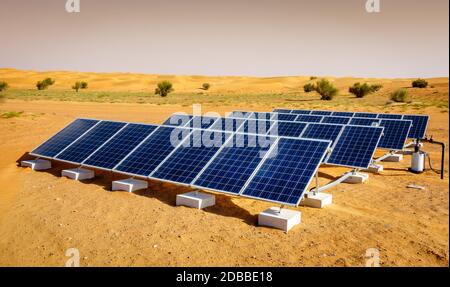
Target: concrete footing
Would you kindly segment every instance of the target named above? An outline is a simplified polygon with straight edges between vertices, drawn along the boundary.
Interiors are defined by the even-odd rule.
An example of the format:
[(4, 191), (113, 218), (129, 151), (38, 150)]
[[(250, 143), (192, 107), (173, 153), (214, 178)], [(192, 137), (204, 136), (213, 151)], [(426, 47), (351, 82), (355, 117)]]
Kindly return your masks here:
[(369, 177), (369, 175), (364, 173), (359, 173), (359, 172), (351, 175), (347, 178), (346, 178), (344, 182), (347, 183), (356, 184), (360, 183), (364, 183)]
[(29, 167), (33, 170), (37, 170), (35, 171), (42, 170), (46, 170), (51, 168), (52, 166), (51, 161), (42, 159), (37, 159), (35, 160), (25, 160), (21, 161), (21, 166), (24, 167)]
[(318, 192), (315, 194), (312, 192), (307, 192), (304, 197), (301, 203), (302, 206), (306, 206), (316, 208), (322, 208), (328, 205), (332, 204), (332, 195), (327, 193)]
[(374, 173), (381, 173), (384, 169), (384, 167), (382, 165), (378, 164), (371, 164), (368, 169), (364, 170), (367, 172)]
[(120, 180), (112, 182), (112, 191), (123, 191), (132, 192), (148, 188), (148, 182), (143, 180), (139, 180), (131, 178), (128, 179)]
[(62, 170), (61, 175), (62, 177), (66, 177), (71, 179), (80, 181), (82, 180), (91, 179), (95, 177), (95, 172), (91, 170), (80, 168), (76, 168), (74, 169)]
[(262, 212), (258, 216), (258, 224), (262, 226), (267, 226), (283, 230), (283, 231), (287, 232), (293, 227), (301, 222), (301, 212), (287, 209), (281, 209), (277, 207), (272, 207)]
[(215, 197), (214, 195), (197, 192), (193, 191), (195, 192), (191, 192), (177, 195), (176, 200), (176, 205), (178, 206), (183, 205), (181, 206), (186, 206), (198, 209), (202, 209), (211, 206), (215, 205)]
[(394, 154), (382, 160), (384, 162), (399, 162), (403, 160), (403, 154)]

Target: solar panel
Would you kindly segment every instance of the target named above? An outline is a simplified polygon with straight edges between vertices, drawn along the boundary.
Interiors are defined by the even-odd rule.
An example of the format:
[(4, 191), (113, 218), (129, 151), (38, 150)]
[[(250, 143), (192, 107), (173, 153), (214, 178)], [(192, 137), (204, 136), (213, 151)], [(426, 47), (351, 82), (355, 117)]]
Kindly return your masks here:
[(234, 132), (246, 121), (245, 119), (237, 118), (219, 118), (214, 124), (210, 126), (209, 130), (229, 131)]
[(347, 117), (329, 116), (325, 116), (321, 122), (322, 123), (327, 123), (340, 124), (344, 124), (344, 125), (349, 123), (351, 119), (352, 118)]
[(238, 132), (243, 133), (264, 134), (266, 134), (270, 129), (274, 123), (274, 121), (264, 120), (258, 120), (248, 119), (238, 130)]
[(85, 119), (77, 119), (71, 123), (49, 139), (36, 148), (30, 153), (31, 155), (49, 158), (53, 158), (55, 156), (74, 141), (90, 129), (100, 121), (95, 120)]
[(331, 164), (364, 169), (369, 167), (374, 153), (377, 147), (383, 131), (383, 127), (353, 126), (345, 126), (345, 127), (334, 147), (332, 152), (325, 162)]
[(273, 114), (268, 112), (254, 112), (249, 118), (249, 119), (266, 120), (270, 120), (272, 118)]
[(325, 140), (329, 140), (333, 142), (336, 140), (340, 133), (344, 126), (340, 125), (330, 124), (322, 124), (310, 123), (306, 128), (304, 132), (301, 136), (303, 138), (318, 139)]
[(351, 125), (369, 126), (379, 125), (380, 121), (379, 119), (363, 118), (352, 118), (350, 122)]
[(193, 186), (218, 191), (230, 193), (234, 194), (238, 194), (263, 158), (266, 152), (275, 141), (275, 137), (259, 136), (244, 134), (235, 134), (230, 142), (217, 155), (208, 166), (198, 177), (193, 183)]
[(320, 122), (322, 120), (322, 116), (314, 115), (299, 115), (296, 120), (298, 122)]
[(126, 123), (120, 122), (102, 121), (99, 123), (85, 134), (70, 145), (65, 149), (55, 156), (55, 159), (78, 164), (83, 162), (86, 158), (100, 147), (126, 125)]
[(287, 109), (274, 109), (273, 112), (275, 113), (279, 113), (290, 114), (291, 112), (291, 110)]
[(378, 114), (378, 118), (381, 119), (402, 119), (403, 115), (393, 114)]
[(191, 120), (186, 126), (186, 127), (202, 129), (207, 129), (213, 125), (215, 121), (216, 121), (220, 118), (216, 117), (204, 116), (193, 116)]
[(332, 116), (347, 117), (353, 117), (354, 113), (352, 112), (334, 112), (333, 111)]
[(115, 136), (104, 145), (86, 159), (82, 164), (84, 165), (111, 170), (141, 142), (157, 128), (158, 126), (138, 124), (129, 124), (124, 128)]
[(405, 115), (404, 117), (403, 115), (403, 120), (412, 120), (412, 126), (408, 136), (410, 138), (415, 138), (413, 139), (421, 138), (419, 139), (425, 138), (429, 117), (424, 115)]
[(325, 155), (330, 144), (330, 141), (325, 141), (285, 138), (280, 138), (279, 140), (252, 177), (241, 193), (242, 196), (260, 199), (278, 203), (297, 206), (310, 183)]
[(386, 119), (381, 121), (380, 126), (384, 127), (383, 135), (378, 145), (379, 148), (385, 148), (393, 150), (402, 150), (412, 124), (412, 121), (398, 120), (392, 120)]
[(155, 179), (186, 185), (190, 184), (198, 174), (213, 157), (231, 134), (227, 132), (204, 130), (194, 130), (172, 154), (166, 158), (166, 160), (148, 177)]
[(163, 124), (163, 125), (176, 126), (186, 126), (188, 122), (192, 119), (192, 117), (191, 115), (181, 114), (172, 114)]
[(308, 115), (312, 112), (309, 110), (293, 110), (292, 109), (291, 114), (299, 114), (304, 115)]
[(270, 135), (277, 136), (298, 137), (301, 135), (307, 124), (308, 123), (294, 122), (279, 121), (274, 123), (268, 134)]
[(274, 113), (273, 117), (270, 119), (276, 121), (278, 120), (283, 121), (295, 121), (295, 120), (297, 117), (297, 115), (293, 114), (286, 114), (278, 113)]
[(373, 113), (368, 113), (358, 112), (353, 114), (354, 117), (367, 118), (377, 118), (377, 114)]
[(228, 117), (237, 118), (246, 118), (250, 117), (253, 113), (254, 112), (240, 111), (234, 111), (230, 113), (226, 116)]
[(317, 110), (315, 111), (311, 111), (311, 113), (309, 114), (313, 115), (317, 115), (328, 116), (332, 114), (332, 112), (330, 111), (321, 111)]
[(191, 129), (185, 128), (160, 126), (146, 139), (142, 142), (124, 159), (113, 169), (115, 171), (132, 175), (146, 177), (171, 153), (176, 147), (179, 144), (190, 134)]

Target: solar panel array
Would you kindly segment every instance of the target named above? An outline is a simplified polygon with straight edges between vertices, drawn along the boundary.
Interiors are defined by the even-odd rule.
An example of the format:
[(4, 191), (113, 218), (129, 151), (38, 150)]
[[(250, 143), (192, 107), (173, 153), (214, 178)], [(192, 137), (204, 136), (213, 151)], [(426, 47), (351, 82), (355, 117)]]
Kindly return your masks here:
[[(163, 126), (83, 119), (76, 120), (34, 150), (33, 155), (135, 176), (171, 182), (184, 185), (193, 186), (290, 205), (298, 205), (313, 176), (327, 153), (331, 142), (327, 141), (240, 133), (211, 129), (218, 119), (200, 118), (200, 128), (206, 123), (208, 129), (189, 128), (197, 126), (192, 121), (196, 117), (176, 115), (175, 121), (172, 116)], [(237, 129), (238, 121), (234, 121), (233, 130)], [(187, 127), (180, 127), (183, 121)]]

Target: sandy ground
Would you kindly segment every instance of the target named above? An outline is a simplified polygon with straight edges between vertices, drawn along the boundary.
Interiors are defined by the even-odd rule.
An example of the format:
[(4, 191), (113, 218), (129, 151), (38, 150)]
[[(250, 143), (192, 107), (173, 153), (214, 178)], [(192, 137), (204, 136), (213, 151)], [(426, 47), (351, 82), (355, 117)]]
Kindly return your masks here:
[[(64, 266), (67, 259), (64, 252), (69, 248), (79, 248), (82, 266), (329, 266), (364, 266), (367, 248), (378, 248), (383, 266), (449, 266), (449, 209), (448, 176), (443, 180), (430, 170), (418, 176), (407, 172), (409, 157), (400, 163), (386, 163), (383, 175), (372, 175), (366, 184), (354, 185), (342, 184), (330, 190), (335, 203), (322, 210), (304, 207), (296, 208), (302, 212), (302, 223), (286, 234), (278, 230), (257, 226), (257, 213), (273, 205), (265, 202), (216, 194), (217, 205), (202, 211), (175, 206), (175, 195), (189, 189), (170, 184), (151, 182), (148, 190), (134, 194), (118, 192), (109, 192), (111, 181), (121, 176), (101, 173), (93, 180), (81, 183), (59, 177), (60, 170), (66, 166), (57, 163), (50, 171), (36, 172), (17, 166), (16, 162), (32, 149), (76, 117), (88, 117), (154, 123), (160, 123), (174, 111), (189, 111), (190, 107), (129, 104), (112, 104), (49, 102), (25, 102), (9, 100), (0, 105), (0, 111), (25, 111), (21, 117), (0, 120), (0, 266)], [(432, 108), (424, 111), (432, 116), (429, 131), (436, 139), (448, 141), (448, 114)], [(345, 172), (345, 168), (323, 167), (319, 170), (322, 184)], [(426, 150), (431, 152), (434, 167), (439, 168), (439, 147), (426, 145)], [(412, 183), (424, 186), (425, 190), (407, 189), (407, 185)], [(221, 107), (219, 112), (231, 111), (232, 107)], [(217, 110), (213, 107), (203, 106), (204, 110)]]

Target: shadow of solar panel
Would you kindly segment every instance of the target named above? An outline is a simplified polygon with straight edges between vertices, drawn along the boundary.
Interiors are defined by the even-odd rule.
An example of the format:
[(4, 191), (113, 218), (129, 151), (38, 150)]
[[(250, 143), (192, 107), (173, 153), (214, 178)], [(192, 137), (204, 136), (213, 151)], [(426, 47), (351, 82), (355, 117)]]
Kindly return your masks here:
[(55, 159), (78, 164), (82, 163), (85, 159), (100, 147), (108, 140), (112, 137), (121, 129), (126, 125), (126, 123), (118, 122), (102, 121), (94, 127), (56, 156), (55, 155)]
[(402, 119), (403, 115), (393, 114), (378, 114), (378, 117), (376, 118), (383, 119)]
[(211, 130), (226, 131), (234, 132), (247, 120), (240, 118), (220, 118), (212, 125), (211, 125), (209, 129)]
[(351, 126), (350, 126), (345, 126), (345, 127), (334, 147), (332, 152), (325, 162), (331, 164), (350, 167), (365, 169), (370, 165), (373, 155), (377, 147), (383, 131), (382, 127)]
[(365, 118), (377, 118), (377, 115), (379, 114), (371, 113), (365, 113), (361, 112), (357, 112), (352, 116), (356, 117)]
[(270, 129), (274, 123), (274, 121), (264, 120), (260, 120), (248, 119), (238, 130), (238, 132), (243, 133), (263, 134), (267, 134), (267, 133)]
[(179, 144), (191, 133), (191, 129), (185, 128), (160, 126), (132, 152), (116, 166), (113, 170), (122, 173), (144, 177), (146, 177), (152, 173), (158, 166), (176, 147)]
[(424, 115), (405, 115), (404, 117), (403, 115), (403, 120), (412, 120), (412, 126), (409, 133), (408, 137), (411, 138), (417, 139), (418, 138), (420, 139), (425, 138), (428, 123), (429, 117)]
[(379, 124), (380, 122), (380, 120), (379, 119), (363, 118), (352, 118), (350, 122), (351, 125), (368, 126), (375, 126)]
[(275, 121), (275, 122), (272, 126), (268, 134), (272, 136), (281, 136), (294, 137), (298, 137), (300, 136), (307, 125), (307, 123), (295, 122), (287, 122)]
[(291, 110), (291, 114), (295, 114), (299, 115), (297, 114), (304, 115), (309, 115), (311, 112), (311, 110)]
[(85, 119), (76, 119), (52, 137), (30, 152), (31, 155), (49, 158), (52, 158), (73, 142), (100, 121), (95, 120)]
[(275, 121), (279, 120), (280, 121), (296, 121), (294, 120), (298, 117), (296, 116), (298, 115), (290, 114), (274, 113), (271, 119), (271, 120)]
[(217, 155), (207, 167), (193, 183), (194, 186), (227, 193), (238, 194), (263, 158), (265, 154), (275, 141), (275, 137), (262, 136), (243, 134), (235, 134), (223, 149), (221, 149)]
[(381, 121), (380, 126), (384, 127), (383, 136), (382, 136), (378, 145), (379, 148), (384, 148), (392, 150), (402, 150), (404, 146), (406, 140), (408, 136), (409, 131), (413, 121), (397, 120), (388, 120), (386, 119)]
[(163, 124), (163, 125), (172, 126), (178, 126), (183, 127), (181, 126), (186, 126), (188, 123), (192, 118), (192, 116), (191, 115), (181, 114), (172, 114)]
[(345, 117), (353, 117), (354, 113), (352, 112), (333, 112), (332, 114), (333, 118), (334, 116)]
[(231, 135), (231, 133), (218, 131), (204, 130), (194, 130), (173, 153), (169, 156), (166, 159), (149, 177), (155, 179), (186, 185), (190, 184), (217, 152), (220, 148)]
[(317, 123), (321, 121), (323, 117), (322, 116), (314, 115), (299, 115), (296, 120), (296, 122), (313, 122)]
[(240, 195), (265, 200), (278, 203), (297, 206), (306, 190), (324, 157), (330, 144), (330, 141), (324, 141), (300, 139), (280, 138), (276, 146), (265, 159), (257, 171), (244, 188)]
[(328, 124), (324, 124), (310, 123), (306, 128), (304, 132), (301, 136), (303, 138), (315, 139), (328, 140), (332, 141), (334, 143), (337, 138), (344, 127), (342, 125)]
[(351, 118), (347, 117), (328, 116), (327, 116), (325, 116), (321, 122), (322, 123), (342, 124), (347, 124), (350, 122)]
[(135, 148), (140, 143), (155, 130), (158, 126), (138, 124), (129, 124), (118, 133), (115, 136), (99, 149), (88, 157), (83, 163), (84, 165), (111, 170), (113, 168)]
[(315, 111), (311, 111), (311, 113), (309, 114), (314, 115), (320, 115), (325, 116), (329, 116), (333, 113), (330, 111), (321, 111), (317, 110)]
[(193, 116), (191, 120), (186, 126), (192, 128), (204, 129), (208, 129), (210, 127), (219, 119), (218, 117), (200, 116)]

